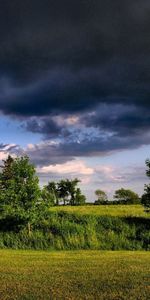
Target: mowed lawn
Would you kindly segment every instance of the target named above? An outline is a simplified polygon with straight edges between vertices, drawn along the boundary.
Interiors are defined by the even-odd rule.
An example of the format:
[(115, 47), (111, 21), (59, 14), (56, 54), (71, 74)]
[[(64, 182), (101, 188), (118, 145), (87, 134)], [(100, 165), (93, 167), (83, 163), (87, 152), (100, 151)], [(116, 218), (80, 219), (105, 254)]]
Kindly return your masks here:
[(6, 250), (0, 250), (0, 300), (12, 299), (10, 300), (21, 299), (28, 300), (33, 299), (37, 300), (56, 299), (93, 299), (104, 300), (123, 299), (134, 300), (141, 299), (150, 299), (150, 253), (139, 251), (134, 252), (122, 251), (115, 252), (109, 251), (70, 251), (50, 252), (28, 251)]
[(123, 217), (143, 217), (148, 218), (150, 217), (150, 213), (148, 213), (144, 212), (144, 209), (142, 205), (87, 205), (85, 206), (62, 206), (54, 207), (50, 208), (50, 211), (64, 211), (70, 213), (82, 215), (89, 215), (104, 216)]

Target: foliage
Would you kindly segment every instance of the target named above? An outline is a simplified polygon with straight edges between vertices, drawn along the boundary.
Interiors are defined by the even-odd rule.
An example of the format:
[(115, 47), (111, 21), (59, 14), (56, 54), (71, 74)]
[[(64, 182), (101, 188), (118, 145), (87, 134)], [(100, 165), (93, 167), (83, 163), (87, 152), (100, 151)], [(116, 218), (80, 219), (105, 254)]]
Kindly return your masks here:
[(108, 200), (107, 195), (105, 192), (99, 189), (95, 191), (95, 195), (99, 198), (95, 201), (96, 206), (97, 205), (104, 203)]
[(116, 190), (114, 195), (114, 199), (120, 202), (124, 202), (126, 204), (133, 204), (138, 203), (140, 202), (138, 194), (137, 194), (131, 190), (122, 188), (117, 190)]
[[(0, 248), (29, 249), (55, 249), (60, 250), (67, 249), (65, 250), (74, 249), (88, 249), (119, 250), (123, 249), (130, 250), (139, 250), (141, 249), (150, 250), (150, 222), (147, 214), (143, 212), (145, 217), (136, 217), (136, 214), (133, 216), (124, 212), (124, 214), (117, 216), (117, 213), (112, 215), (107, 213), (103, 214), (90, 213), (90, 206), (89, 209), (89, 214), (81, 213), (77, 213), (77, 207), (70, 207), (73, 211), (68, 211), (69, 207), (55, 207), (50, 209), (49, 213), (43, 214), (33, 225), (32, 235), (28, 235), (26, 230), (22, 228), (16, 232), (12, 232), (12, 225), (7, 224), (7, 228), (3, 226), (2, 221), (0, 221)], [(94, 207), (95, 211), (98, 210), (99, 207)], [(114, 210), (113, 206), (108, 209), (110, 210)]]
[(72, 206), (76, 205), (80, 205), (84, 204), (86, 199), (84, 195), (82, 195), (80, 188), (77, 187), (77, 186), (80, 181), (80, 180), (76, 178), (71, 180), (67, 179), (63, 179), (56, 183), (57, 182), (49, 182), (47, 186), (43, 187), (50, 192), (50, 194), (53, 194), (53, 197), (55, 205), (59, 205), (61, 201), (62, 203), (63, 201), (63, 205), (72, 205)]
[(75, 203), (74, 205), (78, 206), (83, 205), (84, 205), (86, 201), (86, 197), (82, 194), (80, 188), (77, 188), (75, 194), (74, 204)]
[(57, 205), (59, 205), (59, 196), (57, 187), (57, 183), (53, 181), (49, 182), (48, 183), (45, 187), (44, 187), (51, 196), (53, 195), (54, 204)]
[(17, 218), (23, 219), (28, 225), (28, 229), (30, 233), (31, 229), (31, 223), (33, 223), (37, 215), (37, 207), (40, 195), (39, 182), (38, 178), (35, 173), (35, 167), (29, 162), (29, 158), (27, 156), (14, 158), (14, 159), (9, 156), (4, 162), (4, 166), (2, 167), (2, 171), (0, 184), (0, 188), (1, 192), (0, 195), (1, 207), (1, 211), (4, 215), (9, 216), (13, 216)]
[(42, 202), (41, 200), (41, 205), (43, 205), (43, 206), (48, 208), (55, 205), (56, 199), (55, 194), (51, 191), (49, 190), (47, 186), (44, 186), (42, 189), (41, 194)]
[(63, 180), (63, 179), (59, 182), (58, 183), (58, 193), (59, 197), (64, 203), (65, 206), (69, 201), (69, 196), (70, 194), (69, 191), (70, 193), (69, 188), (70, 186), (69, 185), (70, 181), (67, 179), (68, 180)]
[[(150, 184), (146, 185), (145, 186), (145, 192), (142, 197), (141, 202), (143, 204), (147, 211), (149, 211), (150, 209)], [(150, 177), (150, 161), (148, 158), (146, 161), (147, 170), (146, 171), (147, 176)]]

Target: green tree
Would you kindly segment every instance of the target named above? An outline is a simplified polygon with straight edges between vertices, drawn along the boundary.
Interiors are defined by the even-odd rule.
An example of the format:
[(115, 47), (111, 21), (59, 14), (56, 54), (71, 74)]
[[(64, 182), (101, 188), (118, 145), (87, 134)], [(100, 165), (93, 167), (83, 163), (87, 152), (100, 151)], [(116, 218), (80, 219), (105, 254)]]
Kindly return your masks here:
[(6, 190), (9, 186), (9, 181), (13, 179), (12, 164), (14, 160), (10, 155), (9, 155), (7, 159), (5, 160), (3, 160), (4, 165), (1, 166), (2, 171), (0, 175), (0, 191)]
[(139, 197), (138, 194), (129, 189), (126, 189), (122, 188), (117, 190), (116, 190), (114, 195), (114, 199), (125, 204), (134, 204), (139, 203), (140, 199), (139, 201)]
[(41, 193), (41, 197), (42, 199), (41, 203), (43, 206), (43, 207), (47, 208), (51, 206), (54, 206), (56, 202), (56, 198), (54, 193), (48, 190), (47, 186), (44, 186), (42, 189)]
[(45, 187), (49, 193), (49, 194), (53, 195), (53, 197), (55, 205), (59, 205), (59, 196), (57, 184), (55, 181), (50, 181), (52, 182), (48, 182), (48, 183)]
[(68, 191), (70, 195), (70, 205), (75, 205), (75, 201), (77, 189), (77, 186), (80, 181), (78, 178), (74, 178), (76, 179), (68, 180), (67, 181)]
[(75, 178), (76, 179), (68, 180), (70, 179), (65, 179), (61, 180), (58, 184), (58, 193), (60, 198), (64, 201), (64, 205), (66, 205), (66, 203), (69, 203), (71, 205), (76, 205), (75, 201), (76, 199), (77, 185), (80, 181), (79, 179)]
[(81, 190), (82, 189), (78, 188), (76, 190), (74, 202), (74, 205), (84, 205), (86, 201), (86, 199), (85, 194), (84, 196), (81, 192)]
[(58, 192), (59, 198), (63, 200), (65, 206), (66, 204), (69, 200), (69, 198), (68, 198), (70, 193), (69, 192), (69, 182), (68, 178), (67, 180), (63, 180), (63, 178), (58, 184)]
[[(146, 184), (144, 190), (145, 192), (142, 197), (141, 200), (141, 202), (148, 212), (150, 209), (150, 184), (147, 185)], [(146, 171), (147, 176), (150, 178), (150, 161), (148, 158), (146, 161), (147, 170)]]
[(17, 218), (19, 217), (23, 219), (27, 226), (29, 234), (31, 233), (31, 225), (34, 221), (38, 215), (37, 211), (37, 207), (39, 202), (40, 195), (39, 180), (36, 174), (35, 167), (29, 162), (29, 158), (26, 156), (22, 157), (18, 157), (12, 160), (11, 161), (10, 156), (4, 161), (4, 165), (2, 169), (1, 179), (0, 186), (0, 191), (1, 209), (8, 215), (13, 215)]
[(96, 195), (98, 199), (95, 201), (95, 204), (101, 204), (107, 201), (108, 200), (107, 195), (103, 190), (98, 189), (95, 191), (95, 195)]

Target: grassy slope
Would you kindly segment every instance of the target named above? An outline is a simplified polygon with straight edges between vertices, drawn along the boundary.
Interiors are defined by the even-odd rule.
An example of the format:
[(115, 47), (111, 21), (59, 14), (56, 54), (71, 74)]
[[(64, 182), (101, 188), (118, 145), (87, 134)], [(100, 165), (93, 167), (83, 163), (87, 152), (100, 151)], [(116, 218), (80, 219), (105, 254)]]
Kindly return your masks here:
[(143, 299), (149, 299), (150, 279), (150, 253), (146, 252), (130, 252), (120, 251), (116, 252), (100, 251), (81, 251), (47, 252), (0, 250), (0, 299), (15, 300), (29, 300), (34, 299), (38, 300), (57, 299), (98, 299), (100, 300), (105, 299), (109, 300), (118, 299), (128, 299), (132, 300)]
[(144, 217), (146, 218), (150, 216), (150, 214), (145, 213), (142, 205), (102, 205), (98, 206), (94, 205), (88, 205), (86, 206), (78, 206), (74, 207), (70, 206), (65, 206), (54, 207), (50, 208), (50, 211), (64, 211), (69, 213), (73, 213), (81, 215), (89, 215), (104, 216), (123, 217)]
[[(32, 234), (30, 237), (25, 229), (17, 233), (12, 231), (13, 219), (8, 231), (4, 231), (1, 223), (0, 234), (0, 248), (27, 249), (33, 249), (44, 250), (48, 249), (59, 250), (75, 250), (79, 249), (106, 250), (150, 250), (150, 221), (149, 217), (150, 215), (145, 213), (142, 206), (138, 205), (130, 205), (98, 206), (90, 205), (92, 206), (66, 207), (56, 207), (50, 208), (49, 213), (45, 219), (41, 219), (33, 228)], [(4, 219), (4, 226), (6, 221)]]

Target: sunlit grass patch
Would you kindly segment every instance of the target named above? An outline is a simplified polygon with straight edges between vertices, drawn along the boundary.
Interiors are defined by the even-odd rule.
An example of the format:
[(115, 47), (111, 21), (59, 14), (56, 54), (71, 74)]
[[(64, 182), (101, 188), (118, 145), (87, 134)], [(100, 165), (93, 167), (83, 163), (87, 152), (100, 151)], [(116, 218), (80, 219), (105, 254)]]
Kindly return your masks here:
[(39, 300), (56, 299), (97, 299), (102, 300), (106, 299), (110, 300), (117, 299), (130, 299), (134, 300), (141, 299), (149, 300), (150, 278), (150, 253), (146, 252), (136, 252), (120, 251), (116, 252), (108, 251), (65, 251), (53, 252), (0, 250), (0, 299), (13, 299), (20, 300), (24, 299), (28, 300), (33, 299)]
[(146, 218), (150, 216), (150, 214), (144, 212), (144, 209), (142, 205), (88, 205), (84, 206), (74, 206), (76, 207), (70, 206), (64, 206), (54, 207), (50, 208), (50, 211), (64, 211), (69, 213), (73, 213), (81, 215), (92, 215), (105, 216), (126, 217), (146, 217)]

